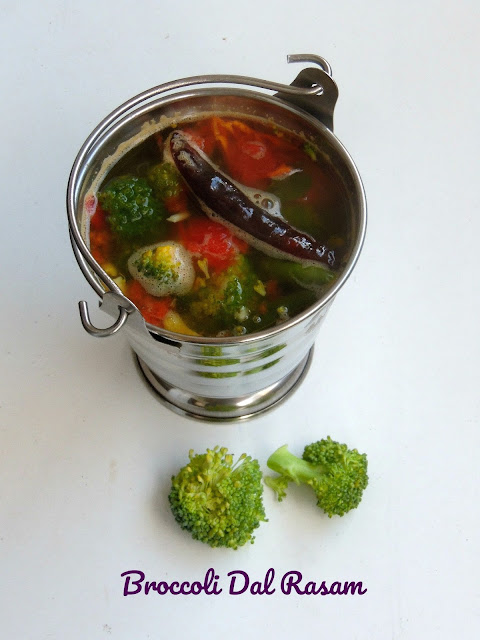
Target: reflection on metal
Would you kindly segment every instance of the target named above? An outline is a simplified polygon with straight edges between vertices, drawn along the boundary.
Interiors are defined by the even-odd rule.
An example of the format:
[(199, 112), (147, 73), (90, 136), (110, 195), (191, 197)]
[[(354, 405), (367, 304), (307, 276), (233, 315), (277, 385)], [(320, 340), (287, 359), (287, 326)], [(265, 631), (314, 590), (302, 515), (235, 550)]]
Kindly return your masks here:
[(232, 396), (220, 398), (195, 394), (190, 391), (173, 386), (156, 374), (137, 356), (136, 360), (139, 368), (149, 386), (163, 404), (180, 415), (192, 418), (216, 422), (229, 422), (248, 419), (275, 407), (285, 400), (296, 390), (307, 374), (312, 360), (313, 352), (313, 346), (308, 353), (297, 366), (282, 379), (257, 392), (242, 396)]

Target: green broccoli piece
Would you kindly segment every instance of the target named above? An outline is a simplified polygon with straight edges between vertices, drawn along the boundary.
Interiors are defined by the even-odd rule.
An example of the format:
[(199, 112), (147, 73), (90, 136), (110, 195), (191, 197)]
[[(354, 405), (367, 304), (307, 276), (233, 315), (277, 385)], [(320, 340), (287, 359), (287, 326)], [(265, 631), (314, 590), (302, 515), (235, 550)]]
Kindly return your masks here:
[(153, 189), (155, 196), (162, 201), (168, 198), (179, 195), (181, 188), (181, 181), (180, 174), (172, 164), (168, 162), (154, 165), (148, 172), (147, 177), (148, 180)]
[(332, 282), (336, 279), (337, 275), (326, 266), (318, 265), (304, 266), (303, 264), (291, 261), (275, 259), (268, 257), (264, 257), (259, 261), (259, 266), (262, 273), (267, 278), (277, 278), (313, 291), (320, 290), (323, 286)]
[(108, 221), (113, 231), (119, 236), (125, 239), (142, 238), (158, 230), (165, 216), (165, 211), (163, 206), (153, 194), (152, 188), (145, 179), (134, 176), (124, 176), (113, 179), (98, 195), (98, 199), (101, 206), (107, 213)]
[[(165, 255), (159, 254), (158, 250), (154, 251), (150, 249), (139, 256), (135, 264), (139, 272), (145, 276), (164, 282), (177, 281), (179, 276), (178, 271), (175, 270), (175, 263), (171, 261), (171, 257), (170, 253)], [(170, 247), (158, 247), (161, 248), (165, 248), (170, 249)]]
[(173, 294), (178, 295), (186, 294), (192, 288), (195, 278), (195, 272), (191, 257), (187, 250), (177, 242), (171, 241), (166, 241), (138, 249), (128, 260), (128, 269), (133, 278), (139, 281), (143, 287), (149, 294), (159, 297)]
[(252, 270), (248, 261), (244, 256), (239, 256), (235, 263), (222, 272), (213, 275), (205, 281), (205, 285), (200, 287), (180, 301), (180, 308), (184, 309), (188, 316), (190, 324), (203, 333), (215, 334), (222, 330), (234, 333), (242, 331), (252, 325), (252, 318), (263, 297), (258, 291), (262, 291), (262, 284)]
[(310, 159), (316, 162), (317, 158), (317, 152), (316, 148), (312, 143), (307, 141), (304, 145), (303, 148), (304, 152), (310, 157)]
[(364, 490), (368, 485), (367, 466), (367, 458), (365, 454), (361, 454), (355, 449), (351, 450), (344, 444), (340, 444), (329, 437), (306, 446), (301, 459), (289, 452), (286, 445), (281, 447), (271, 455), (267, 462), (268, 467), (281, 475), (274, 477), (265, 477), (266, 484), (276, 492), (279, 502), (285, 497), (288, 484), (293, 481), (297, 484), (308, 484), (314, 491), (317, 498), (317, 506), (324, 510), (329, 516), (336, 515), (342, 516), (359, 505)]
[(169, 500), (172, 511), (177, 523), (191, 534), (193, 538), (214, 547), (225, 547), (235, 549), (254, 539), (252, 534), (262, 521), (266, 521), (262, 497), (263, 492), (262, 475), (258, 462), (245, 454), (241, 455), (234, 465), (233, 458), (226, 448), (215, 447), (204, 454), (196, 454), (191, 449), (189, 453), (189, 463), (181, 469), (177, 475), (172, 477), (172, 484)]

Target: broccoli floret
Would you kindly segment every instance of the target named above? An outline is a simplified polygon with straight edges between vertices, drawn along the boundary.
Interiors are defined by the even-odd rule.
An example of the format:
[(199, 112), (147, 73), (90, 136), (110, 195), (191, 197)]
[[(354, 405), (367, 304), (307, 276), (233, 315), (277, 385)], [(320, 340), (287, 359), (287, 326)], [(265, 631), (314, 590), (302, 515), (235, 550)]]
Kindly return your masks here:
[(160, 164), (155, 165), (148, 171), (147, 178), (153, 189), (155, 196), (161, 200), (176, 196), (181, 192), (181, 181), (180, 174), (172, 164), (168, 162), (165, 162)]
[(159, 246), (154, 250), (150, 249), (141, 254), (135, 264), (139, 272), (148, 277), (162, 281), (171, 281), (176, 282), (178, 279), (178, 272), (175, 268), (176, 264), (172, 255), (173, 252), (169, 246)]
[(235, 333), (250, 327), (252, 316), (259, 304), (263, 300), (261, 283), (251, 269), (250, 264), (244, 256), (239, 256), (235, 263), (222, 272), (214, 274), (207, 279), (195, 290), (180, 302), (180, 308), (184, 308), (188, 314), (191, 324), (203, 332), (213, 334), (223, 330)]
[(317, 498), (317, 506), (324, 510), (329, 516), (336, 515), (342, 516), (359, 505), (364, 490), (368, 484), (367, 467), (367, 458), (365, 454), (361, 454), (355, 449), (351, 450), (344, 444), (340, 444), (329, 437), (306, 446), (301, 459), (289, 452), (286, 445), (281, 447), (271, 455), (267, 462), (268, 467), (281, 475), (274, 477), (266, 477), (264, 482), (276, 492), (279, 502), (285, 497), (288, 484), (293, 481), (297, 484), (308, 484), (314, 491)]
[(98, 195), (98, 199), (102, 208), (108, 213), (107, 219), (113, 231), (119, 236), (125, 239), (141, 238), (156, 231), (160, 226), (165, 214), (164, 206), (153, 196), (152, 188), (145, 179), (134, 176), (124, 176), (113, 179)]
[(241, 455), (234, 465), (232, 455), (224, 448), (215, 447), (204, 454), (196, 454), (191, 449), (189, 453), (189, 463), (172, 478), (172, 484), (169, 500), (174, 517), (180, 526), (191, 534), (193, 538), (214, 547), (225, 547), (235, 549), (254, 539), (252, 534), (262, 521), (266, 521), (262, 498), (263, 489), (261, 472), (258, 462), (245, 454)]

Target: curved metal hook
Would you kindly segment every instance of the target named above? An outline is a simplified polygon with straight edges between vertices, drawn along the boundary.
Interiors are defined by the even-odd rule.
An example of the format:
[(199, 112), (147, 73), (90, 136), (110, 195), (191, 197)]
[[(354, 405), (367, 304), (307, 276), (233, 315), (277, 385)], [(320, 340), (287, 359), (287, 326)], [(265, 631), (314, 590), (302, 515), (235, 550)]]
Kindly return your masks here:
[(123, 307), (119, 307), (120, 312), (118, 318), (114, 324), (107, 328), (103, 329), (99, 329), (92, 324), (89, 316), (88, 305), (86, 301), (79, 301), (79, 309), (81, 321), (84, 328), (89, 334), (95, 337), (107, 337), (119, 331), (125, 323), (128, 317), (128, 311)]
[(318, 55), (314, 54), (291, 54), (287, 56), (287, 63), (298, 62), (310, 62), (316, 64), (332, 78), (332, 69), (330, 64), (322, 57)]

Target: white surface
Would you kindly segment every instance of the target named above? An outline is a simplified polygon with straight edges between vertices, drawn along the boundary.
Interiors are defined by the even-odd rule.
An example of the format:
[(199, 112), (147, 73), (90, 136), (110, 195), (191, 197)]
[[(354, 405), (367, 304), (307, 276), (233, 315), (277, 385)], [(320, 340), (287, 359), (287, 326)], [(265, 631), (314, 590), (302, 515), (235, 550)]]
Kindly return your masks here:
[[(479, 630), (479, 431), (478, 246), (480, 234), (478, 185), (479, 89), (476, 65), (480, 54), (478, 2), (426, 1), (242, 2), (229, 9), (226, 2), (63, 2), (51, 0), (40, 2), (2, 3), (1, 193), (2, 335), (0, 568), (2, 636), (11, 640), (187, 638), (284, 638), (314, 636), (350, 640), (478, 638)], [(156, 84), (188, 75), (228, 72), (290, 82), (301, 67), (285, 65), (286, 53), (316, 52), (330, 61), (341, 94), (335, 113), (336, 134), (352, 154), (363, 178), (369, 202), (369, 226), (365, 248), (355, 273), (337, 298), (318, 338), (314, 364), (302, 388), (279, 410), (243, 425), (222, 427), (188, 421), (164, 409), (142, 385), (122, 335), (102, 341), (90, 338), (80, 326), (76, 301), (96, 299), (76, 266), (68, 241), (64, 196), (69, 169), (82, 142), (104, 115), (133, 94)], [(246, 450), (264, 462), (273, 449), (286, 442), (299, 453), (305, 443), (329, 434), (368, 453), (371, 481), (360, 508), (341, 519), (328, 519), (315, 511), (309, 495), (298, 489), (280, 506), (267, 491), (265, 499), (269, 522), (259, 529), (255, 545), (233, 552), (211, 549), (193, 541), (174, 524), (166, 501), (170, 476), (184, 461), (188, 449), (224, 444), (237, 453)], [(308, 581), (361, 580), (368, 590), (364, 596), (308, 596), (275, 594), (268, 596), (123, 596), (121, 572), (141, 568), (150, 580), (199, 580), (213, 566), (227, 587), (227, 572), (241, 568), (257, 581), (272, 566), (278, 577), (288, 570), (300, 570)]]

